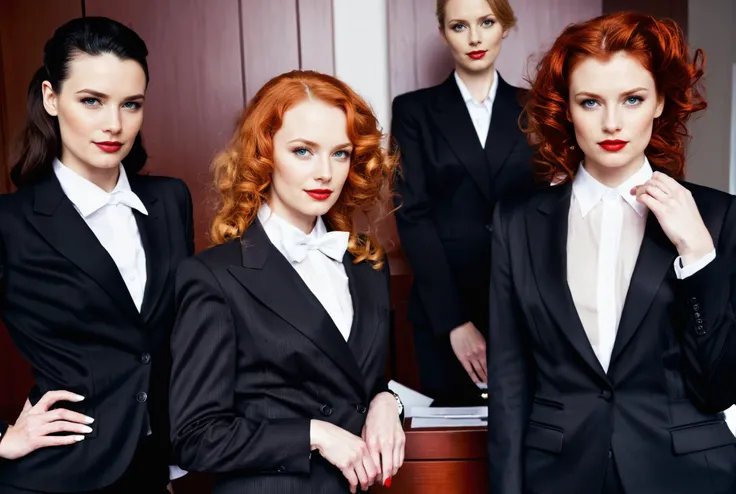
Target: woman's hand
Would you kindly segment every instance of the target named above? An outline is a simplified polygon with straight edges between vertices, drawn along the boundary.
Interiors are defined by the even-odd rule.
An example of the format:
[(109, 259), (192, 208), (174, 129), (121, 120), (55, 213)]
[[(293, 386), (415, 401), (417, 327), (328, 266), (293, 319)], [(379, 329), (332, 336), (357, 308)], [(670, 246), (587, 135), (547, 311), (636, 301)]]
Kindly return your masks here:
[[(95, 420), (79, 413), (64, 409), (49, 410), (55, 403), (61, 401), (81, 402), (85, 397), (67, 391), (48, 391), (34, 407), (27, 401), (15, 424), (9, 427), (5, 435), (0, 442), (0, 458), (12, 460), (25, 456), (39, 448), (74, 444), (84, 439), (85, 435), (93, 430), (85, 424), (91, 424)], [(61, 432), (72, 432), (80, 435), (50, 436), (49, 434)]]
[(451, 346), (456, 356), (472, 380), (476, 383), (487, 383), (486, 343), (485, 338), (472, 322), (467, 322), (462, 325), (452, 330), (449, 335)]
[(362, 432), (362, 436), (366, 443), (375, 464), (381, 466), (382, 480), (383, 485), (390, 486), (390, 478), (396, 475), (404, 460), (405, 434), (399, 416), (398, 406), (395, 398), (391, 393), (383, 392), (376, 395), (370, 404), (365, 425)]
[(682, 260), (683, 264), (687, 265), (700, 259), (714, 250), (713, 240), (703, 221), (690, 191), (670, 177), (660, 172), (655, 172), (650, 180), (643, 184), (632, 188), (631, 194), (636, 196), (638, 201), (648, 207), (656, 217), (662, 229), (669, 239), (675, 246)]
[(350, 484), (350, 492), (356, 494), (359, 483), (362, 490), (367, 491), (373, 484), (380, 473), (370, 454), (367, 446), (364, 440), (333, 424), (317, 420), (310, 420), (310, 436), (311, 448), (319, 451), (320, 455), (341, 471)]

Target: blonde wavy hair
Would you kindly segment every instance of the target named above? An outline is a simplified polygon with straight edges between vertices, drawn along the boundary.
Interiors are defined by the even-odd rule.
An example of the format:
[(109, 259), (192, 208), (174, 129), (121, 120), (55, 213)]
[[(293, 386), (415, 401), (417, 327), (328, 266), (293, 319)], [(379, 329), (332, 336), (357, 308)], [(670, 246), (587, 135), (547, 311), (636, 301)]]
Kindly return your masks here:
[[(246, 107), (239, 119), (236, 131), (225, 150), (216, 156), (212, 164), (216, 188), (219, 193), (218, 211), (211, 225), (210, 233), (213, 243), (220, 244), (241, 237), (254, 220), (261, 205), (268, 198), (274, 166), (273, 151), (273, 137), (280, 128), (286, 111), (306, 99), (318, 100), (341, 109), (347, 117), (347, 134), (353, 147), (349, 174), (337, 202), (323, 217), (328, 229), (350, 232), (348, 251), (354, 255), (355, 262), (370, 261), (375, 269), (380, 269), (384, 262), (384, 251), (374, 236), (370, 213), (388, 202), (398, 161), (396, 156), (387, 152), (382, 145), (383, 135), (376, 118), (368, 104), (346, 84), (334, 77), (311, 71), (292, 71), (273, 78), (264, 85)], [(369, 229), (363, 232), (358, 232), (352, 216), (357, 211), (362, 211), (369, 219)]]

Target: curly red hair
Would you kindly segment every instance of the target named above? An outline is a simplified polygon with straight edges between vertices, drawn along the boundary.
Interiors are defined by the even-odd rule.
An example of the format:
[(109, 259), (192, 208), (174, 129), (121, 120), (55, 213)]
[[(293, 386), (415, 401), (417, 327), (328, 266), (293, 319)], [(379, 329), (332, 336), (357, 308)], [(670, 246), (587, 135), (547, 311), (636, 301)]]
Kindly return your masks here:
[(699, 48), (691, 59), (684, 35), (675, 22), (630, 12), (622, 12), (598, 17), (588, 21), (568, 26), (537, 65), (537, 77), (532, 83), (520, 121), (527, 121), (525, 127), (530, 143), (535, 149), (535, 171), (539, 179), (547, 182), (571, 180), (584, 156), (576, 144), (574, 129), (567, 117), (569, 101), (569, 77), (576, 65), (589, 56), (604, 60), (621, 51), (637, 58), (653, 76), (658, 95), (665, 98), (663, 114), (655, 120), (651, 139), (645, 153), (652, 165), (661, 169), (674, 178), (683, 178), (685, 155), (685, 145), (689, 135), (685, 124), (692, 114), (707, 107), (699, 83), (704, 71), (705, 55)]
[(273, 153), (273, 137), (282, 125), (284, 115), (288, 109), (307, 99), (319, 100), (343, 110), (347, 118), (347, 134), (353, 147), (349, 173), (339, 199), (323, 218), (329, 229), (350, 232), (348, 250), (356, 257), (355, 262), (369, 260), (377, 270), (383, 266), (384, 251), (371, 231), (358, 232), (352, 216), (358, 210), (366, 214), (387, 203), (386, 194), (390, 192), (397, 162), (395, 156), (389, 155), (382, 145), (383, 136), (376, 118), (368, 104), (346, 84), (334, 77), (316, 72), (295, 70), (273, 78), (262, 87), (241, 114), (235, 133), (226, 149), (215, 158), (212, 165), (220, 201), (218, 211), (212, 223), (210, 232), (212, 241), (217, 244), (241, 237), (254, 220), (262, 203), (267, 200), (271, 184), (271, 175), (274, 168)]

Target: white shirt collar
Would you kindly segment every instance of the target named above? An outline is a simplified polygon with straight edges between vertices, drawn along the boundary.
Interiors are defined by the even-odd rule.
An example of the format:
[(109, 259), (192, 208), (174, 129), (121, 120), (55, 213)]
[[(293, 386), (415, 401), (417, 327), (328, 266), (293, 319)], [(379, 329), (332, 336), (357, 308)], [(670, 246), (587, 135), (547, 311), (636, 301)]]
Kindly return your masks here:
[(630, 194), (631, 189), (636, 185), (641, 185), (652, 177), (653, 171), (647, 158), (645, 156), (644, 163), (641, 168), (624, 182), (613, 189), (602, 184), (598, 181), (583, 167), (581, 162), (573, 182), (573, 193), (580, 207), (582, 217), (585, 217), (604, 196), (609, 191), (614, 190), (629, 204), (640, 217), (644, 216), (647, 210), (646, 206), (636, 201), (636, 197)]
[[(263, 202), (259, 209), (257, 216), (273, 243), (281, 243), (285, 233), (293, 233), (304, 236), (311, 237), (318, 239), (328, 232), (321, 217), (318, 217), (314, 228), (308, 235), (271, 210), (267, 203)], [(280, 244), (275, 246), (281, 250)]]
[(143, 214), (149, 215), (141, 200), (132, 190), (123, 165), (119, 164), (119, 176), (118, 181), (113, 191), (109, 193), (64, 165), (56, 158), (53, 163), (53, 170), (65, 194), (74, 205), (82, 216), (86, 218), (109, 203), (115, 194), (125, 194), (127, 198), (126, 204)]
[(469, 90), (455, 70), (454, 74), (455, 80), (462, 97), (466, 105), (472, 102), (477, 105), (483, 104), (490, 113), (496, 96), (500, 77), (497, 71), (494, 70), (494, 79), (487, 97), (481, 102), (474, 100)]

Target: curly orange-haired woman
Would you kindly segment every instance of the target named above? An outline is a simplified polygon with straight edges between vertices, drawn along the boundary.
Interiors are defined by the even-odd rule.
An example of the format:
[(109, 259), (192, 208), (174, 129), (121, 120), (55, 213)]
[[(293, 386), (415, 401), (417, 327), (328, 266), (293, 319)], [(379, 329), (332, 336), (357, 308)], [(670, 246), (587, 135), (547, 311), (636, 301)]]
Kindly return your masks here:
[(536, 149), (537, 173), (553, 185), (531, 195), (502, 205), (495, 213), (488, 354), (490, 476), (493, 494), (611, 493), (644, 494), (728, 493), (736, 491), (736, 442), (720, 412), (734, 402), (733, 377), (719, 367), (731, 360), (736, 329), (732, 308), (736, 242), (736, 209), (732, 195), (682, 181), (687, 119), (705, 105), (698, 82), (703, 73), (704, 56), (697, 50), (691, 58), (682, 32), (674, 22), (631, 13), (616, 13), (567, 27), (539, 63), (526, 108), (529, 136)]
[(213, 166), (222, 204), (210, 230), (216, 245), (184, 263), (177, 275), (177, 301), (180, 312), (172, 338), (173, 367), (171, 416), (174, 451), (183, 468), (217, 474), (216, 493), (342, 493), (370, 487), (375, 481), (388, 485), (403, 461), (404, 437), (401, 420), (403, 406), (383, 380), (389, 328), (388, 265), (374, 235), (359, 232), (352, 218), (357, 211), (369, 212), (386, 201), (396, 161), (385, 152), (377, 120), (364, 100), (342, 82), (330, 76), (306, 71), (293, 71), (270, 80), (250, 102), (227, 149), (216, 158)]

